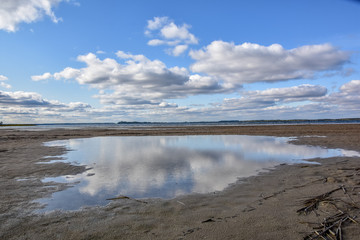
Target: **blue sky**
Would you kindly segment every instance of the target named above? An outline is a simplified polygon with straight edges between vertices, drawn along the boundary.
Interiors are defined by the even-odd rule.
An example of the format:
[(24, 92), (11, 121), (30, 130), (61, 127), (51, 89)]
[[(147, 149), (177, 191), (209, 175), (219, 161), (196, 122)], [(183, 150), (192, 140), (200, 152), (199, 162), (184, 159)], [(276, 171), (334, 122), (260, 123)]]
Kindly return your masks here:
[(360, 53), (360, 2), (348, 0), (265, 1), (261, 0), (243, 1), (227, 0), (223, 1), (185, 0), (180, 2), (157, 0), (148, 1), (80, 0), (0, 0), (0, 121), (7, 123), (105, 122), (130, 121), (203, 121), (264, 119), (335, 118), (360, 117)]

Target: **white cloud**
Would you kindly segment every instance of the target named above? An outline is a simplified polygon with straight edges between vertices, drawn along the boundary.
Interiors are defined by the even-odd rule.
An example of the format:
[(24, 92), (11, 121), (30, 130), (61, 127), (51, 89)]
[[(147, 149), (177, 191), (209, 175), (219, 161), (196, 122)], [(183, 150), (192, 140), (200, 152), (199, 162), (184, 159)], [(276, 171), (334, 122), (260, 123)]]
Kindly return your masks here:
[(171, 55), (175, 56), (179, 56), (180, 55), (188, 49), (188, 45), (177, 45), (176, 47), (172, 49), (171, 54)]
[[(336, 92), (326, 95), (326, 88), (318, 85), (304, 85), (282, 88), (273, 88), (265, 90), (243, 92), (242, 97), (226, 99), (222, 102), (210, 106), (190, 107), (183, 107), (165, 100), (152, 100), (152, 95), (148, 101), (146, 95), (153, 93), (137, 91), (134, 85), (134, 95), (126, 89), (122, 92), (118, 89), (111, 93), (101, 92), (100, 100), (105, 103), (113, 102), (98, 109), (93, 108), (85, 103), (71, 103), (67, 104), (54, 100), (46, 100), (39, 93), (19, 92), (6, 92), (0, 91), (0, 116), (3, 122), (87, 122), (91, 121), (96, 122), (119, 121), (123, 120), (134, 121), (197, 121), (233, 119), (245, 120), (250, 119), (285, 119), (358, 117), (360, 110), (360, 101), (357, 92), (360, 80), (354, 80), (345, 84)], [(211, 85), (211, 77), (194, 75), (190, 77), (197, 83), (202, 82), (202, 87), (207, 84)]]
[(155, 17), (153, 18), (155, 19), (146, 21), (148, 22), (147, 29), (150, 30), (155, 30), (159, 29), (163, 26), (169, 21), (168, 17)]
[(171, 48), (166, 50), (169, 55), (178, 56), (188, 49), (188, 45), (193, 44), (198, 44), (198, 40), (193, 34), (188, 31), (191, 27), (189, 24), (177, 25), (171, 20), (167, 17), (154, 17), (154, 20), (148, 20), (148, 24), (145, 33), (147, 36), (151, 37), (155, 36), (156, 37), (148, 41), (148, 45), (153, 46), (157, 46), (164, 45), (171, 46)]
[(162, 102), (158, 105), (163, 108), (170, 107), (177, 107), (178, 105), (174, 103)]
[(210, 88), (208, 89), (214, 88), (212, 87), (218, 84), (218, 83), (214, 78), (207, 76), (203, 76), (196, 74), (190, 76), (188, 81), (185, 84), (190, 87), (193, 88)]
[(191, 27), (189, 25), (185, 24), (181, 25), (183, 26), (178, 26), (174, 23), (172, 22), (167, 25), (166, 25), (160, 30), (161, 34), (161, 36), (165, 38), (166, 39), (178, 39), (184, 41), (185, 43), (192, 44), (196, 44), (198, 43), (198, 39), (192, 34), (187, 30)]
[[(324, 86), (306, 84), (283, 88), (274, 88), (258, 91), (240, 91), (241, 97), (224, 99), (223, 102), (200, 106), (179, 106), (171, 100), (204, 94), (227, 93), (239, 90), (240, 84), (226, 81), (220, 82), (218, 76), (195, 74), (189, 73), (187, 69), (178, 67), (168, 68), (161, 60), (151, 60), (144, 56), (119, 51), (115, 54), (119, 59), (111, 58), (101, 59), (93, 53), (78, 56), (78, 61), (84, 63), (85, 67), (77, 68), (68, 67), (61, 71), (53, 74), (49, 73), (33, 77), (33, 79), (49, 79), (47, 78), (74, 80), (80, 84), (87, 85), (100, 91), (95, 96), (104, 107), (100, 109), (92, 109), (85, 112), (93, 119), (107, 120), (107, 118), (123, 120), (168, 121), (212, 120), (225, 119), (256, 119), (289, 118), (310, 118), (335, 116), (348, 110), (347, 116), (353, 116), (352, 112), (360, 111), (360, 100), (358, 94), (360, 86), (360, 80), (354, 80), (341, 86), (338, 92), (327, 94), (327, 90)], [(275, 49), (282, 56), (284, 50), (275, 45)], [(46, 102), (36, 101), (46, 106)], [(298, 111), (308, 111), (301, 115)], [(320, 56), (322, 51), (317, 51)]]
[(4, 82), (5, 81), (9, 80), (8, 79), (6, 76), (2, 75), (0, 75), (0, 87), (1, 87), (9, 89), (11, 88), (11, 85)]
[(92, 107), (88, 104), (80, 102), (71, 102), (68, 104), (55, 100), (49, 100), (45, 99), (39, 94), (35, 92), (28, 92), (20, 91), (10, 92), (0, 91), (0, 107), (4, 107), (9, 106), (13, 107), (28, 108), (45, 109), (48, 111), (52, 110), (55, 111), (60, 111), (64, 112), (84, 110)]
[(196, 115), (216, 119), (238, 119), (242, 120), (251, 119), (302, 119), (331, 118), (359, 117), (360, 107), (360, 97), (358, 93), (360, 90), (360, 80), (353, 80), (341, 86), (339, 91), (327, 94), (327, 90), (324, 86), (306, 84), (292, 87), (267, 89), (260, 91), (250, 91), (242, 93), (242, 97), (226, 99), (222, 102), (214, 104), (210, 107), (195, 110)]
[(304, 84), (304, 85), (282, 88), (273, 88), (265, 90), (259, 91), (253, 91), (243, 92), (243, 96), (240, 98), (234, 98), (226, 99), (221, 103), (214, 105), (226, 109), (238, 110), (251, 109), (261, 109), (271, 107), (276, 107), (280, 106), (285, 103), (307, 101), (325, 96), (328, 90), (323, 86), (315, 85)]
[(0, 87), (6, 88), (9, 89), (11, 88), (11, 85), (9, 84), (3, 83), (5, 82), (0, 82)]
[(56, 101), (49, 101), (45, 99), (42, 98), (38, 93), (30, 92), (25, 92), (21, 91), (11, 92), (0, 91), (0, 104), (3, 105), (15, 105), (25, 107), (44, 106), (42, 107), (51, 106), (56, 106), (58, 107), (63, 105)]
[(223, 86), (211, 77), (205, 77), (198, 75), (190, 75), (186, 68), (175, 67), (169, 68), (162, 62), (158, 60), (151, 60), (143, 55), (135, 55), (121, 51), (116, 53), (120, 61), (110, 58), (100, 59), (93, 53), (78, 56), (78, 61), (85, 63), (86, 67), (77, 69), (68, 67), (61, 71), (53, 74), (47, 73), (36, 76), (32, 76), (32, 80), (42, 80), (51, 78), (60, 79), (73, 79), (80, 84), (85, 84), (100, 90), (97, 96), (103, 104), (117, 104), (125, 107), (128, 105), (134, 106), (139, 105), (159, 105), (166, 99), (170, 99), (183, 98), (190, 95), (216, 93), (230, 91)]
[(0, 81), (5, 81), (9, 79), (6, 77), (7, 76), (2, 75), (0, 75)]
[(221, 79), (233, 85), (241, 85), (245, 83), (284, 81), (294, 79), (309, 78), (313, 78), (317, 73), (325, 71), (335, 71), (340, 69), (345, 63), (349, 61), (349, 53), (337, 49), (329, 44), (303, 46), (294, 49), (286, 50), (280, 44), (275, 44), (268, 46), (263, 46), (251, 43), (246, 43), (239, 45), (232, 43), (221, 41), (214, 41), (203, 49), (195, 51), (190, 51), (190, 55), (196, 62), (189, 68), (194, 72), (202, 72)]
[[(62, 71), (58, 73), (56, 73), (54, 74), (54, 78), (58, 80), (63, 78), (68, 79), (74, 78), (79, 76), (80, 72), (79, 70), (68, 67), (66, 68)], [(51, 77), (51, 73), (50, 75), (46, 77), (49, 78)]]
[(148, 45), (153, 46), (157, 46), (166, 44), (167, 43), (163, 40), (157, 39), (153, 39), (149, 41), (148, 40)]
[(40, 81), (48, 79), (52, 77), (52, 75), (48, 72), (46, 73), (45, 73), (41, 75), (30, 76), (32, 77), (30, 78), (34, 81)]
[(359, 94), (360, 92), (360, 80), (353, 80), (345, 84), (340, 87), (341, 92), (346, 93), (354, 93)]
[(255, 96), (258, 98), (282, 99), (283, 100), (294, 100), (305, 99), (307, 100), (314, 97), (319, 97), (323, 96), (327, 93), (327, 89), (325, 87), (317, 85), (303, 84), (303, 85), (291, 87), (283, 88), (273, 88), (265, 90), (259, 91), (253, 91), (247, 92), (247, 94), (245, 95), (251, 96)]
[(38, 123), (61, 122), (67, 121), (72, 122), (77, 122), (82, 120), (87, 122), (92, 111), (93, 111), (90, 105), (82, 102), (71, 102), (67, 104), (56, 100), (48, 100), (43, 98), (40, 94), (33, 92), (28, 92), (20, 91), (10, 92), (0, 91), (0, 115), (3, 121), (9, 123), (40, 122)]
[[(225, 99), (221, 102), (208, 106), (192, 107), (172, 106), (168, 106), (166, 101), (157, 104), (141, 105), (111, 105), (102, 110), (102, 114), (110, 117), (113, 114), (118, 114), (118, 118), (125, 119), (136, 119), (146, 121), (199, 121), (199, 119), (205, 121), (231, 119), (247, 120), (256, 119), (305, 119), (355, 117), (359, 117), (360, 107), (360, 100), (358, 94), (354, 91), (350, 92), (350, 86), (358, 86), (360, 80), (354, 80), (346, 84), (337, 92), (329, 94), (324, 86), (304, 84), (297, 86), (281, 88), (273, 88), (260, 91), (243, 91), (241, 97)], [(193, 75), (191, 78), (198, 78), (196, 84), (202, 81), (207, 83), (207, 77)], [(108, 101), (115, 100), (110, 95)], [(124, 110), (121, 114), (119, 109)], [(186, 84), (191, 84), (190, 81)]]
[(14, 32), (18, 29), (18, 25), (23, 22), (30, 23), (36, 21), (40, 19), (45, 15), (49, 16), (53, 22), (57, 23), (57, 22), (61, 21), (61, 18), (57, 18), (54, 13), (52, 9), (64, 0), (1, 0), (0, 9), (0, 29), (10, 32)]
[(351, 110), (355, 112), (360, 112), (360, 80), (353, 80), (341, 86), (339, 92), (335, 92), (324, 98), (320, 101), (336, 106), (341, 106), (341, 108), (339, 109), (346, 110)]

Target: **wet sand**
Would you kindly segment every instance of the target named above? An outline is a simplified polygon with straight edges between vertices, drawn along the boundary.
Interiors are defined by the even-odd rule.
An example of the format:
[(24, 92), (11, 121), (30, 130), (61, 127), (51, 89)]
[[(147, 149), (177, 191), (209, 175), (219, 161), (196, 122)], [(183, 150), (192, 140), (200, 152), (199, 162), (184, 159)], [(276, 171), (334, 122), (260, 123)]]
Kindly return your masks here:
[[(293, 165), (282, 165), (271, 171), (250, 178), (242, 179), (221, 192), (183, 196), (171, 200), (149, 199), (145, 203), (129, 199), (112, 200), (107, 206), (87, 208), (80, 211), (66, 212), (59, 211), (43, 214), (33, 213), (40, 206), (34, 200), (50, 196), (54, 192), (64, 189), (69, 186), (58, 183), (42, 183), (41, 178), (80, 173), (87, 169), (82, 166), (73, 166), (65, 163), (37, 164), (46, 156), (58, 156), (66, 150), (60, 147), (45, 147), (42, 143), (47, 141), (64, 139), (100, 136), (159, 135), (213, 135), (226, 134), (298, 137), (293, 143), (360, 151), (360, 124), (355, 124), (308, 125), (254, 126), (233, 127), (229, 126), (136, 128), (127, 130), (91, 128), (87, 129), (57, 129), (46, 131), (30, 131), (6, 129), (0, 128), (0, 239), (301, 239), (314, 232), (314, 228), (326, 218), (342, 211), (350, 217), (341, 224), (343, 239), (357, 239), (360, 234), (360, 226), (356, 217), (360, 217), (360, 157), (341, 157), (325, 159), (313, 159), (322, 165), (305, 164)], [(305, 206), (303, 201), (335, 190), (318, 203), (317, 209), (309, 210), (307, 215), (296, 212)]]

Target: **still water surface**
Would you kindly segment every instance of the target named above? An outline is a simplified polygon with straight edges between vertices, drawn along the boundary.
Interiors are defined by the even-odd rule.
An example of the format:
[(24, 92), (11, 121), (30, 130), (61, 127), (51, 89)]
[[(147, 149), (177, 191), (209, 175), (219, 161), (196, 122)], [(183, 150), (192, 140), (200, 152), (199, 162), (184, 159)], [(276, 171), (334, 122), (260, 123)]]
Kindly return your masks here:
[(65, 146), (70, 150), (63, 157), (63, 161), (87, 166), (91, 169), (82, 174), (43, 179), (43, 181), (50, 181), (72, 183), (72, 187), (60, 192), (54, 193), (51, 198), (39, 200), (46, 205), (42, 212), (56, 209), (69, 210), (76, 210), (83, 206), (104, 205), (108, 203), (107, 199), (122, 195), (134, 198), (172, 198), (176, 196), (191, 193), (206, 193), (222, 190), (239, 178), (251, 176), (267, 169), (283, 163), (291, 164), (303, 162), (307, 159), (316, 158), (325, 158), (335, 156), (359, 156), (359, 153), (338, 149), (327, 149), (315, 147), (288, 144), (288, 138), (281, 138), (262, 136), (230, 136), (164, 136), (100, 137), (47, 142), (46, 146)]

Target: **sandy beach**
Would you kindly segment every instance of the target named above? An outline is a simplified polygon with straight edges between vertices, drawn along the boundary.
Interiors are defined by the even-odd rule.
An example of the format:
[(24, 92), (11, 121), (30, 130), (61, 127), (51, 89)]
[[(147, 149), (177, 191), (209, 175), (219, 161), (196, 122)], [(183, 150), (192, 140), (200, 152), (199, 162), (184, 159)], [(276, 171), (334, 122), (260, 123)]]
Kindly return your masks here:
[(307, 164), (281, 165), (270, 171), (259, 175), (243, 179), (220, 192), (205, 194), (191, 194), (169, 200), (155, 199), (146, 199), (146, 203), (130, 199), (120, 199), (112, 201), (107, 206), (86, 208), (79, 211), (58, 211), (42, 214), (33, 213), (39, 206), (34, 200), (50, 196), (55, 192), (67, 188), (66, 184), (53, 182), (43, 183), (40, 179), (80, 173), (86, 171), (86, 166), (74, 166), (66, 163), (36, 164), (44, 161), (43, 156), (59, 156), (67, 150), (62, 147), (47, 147), (42, 144), (46, 141), (103, 136), (187, 135), (253, 135), (297, 137), (291, 144), (320, 146), (326, 148), (340, 148), (348, 150), (360, 151), (360, 124), (328, 124), (321, 125), (232, 126), (207, 126), (116, 129), (90, 128), (86, 129), (55, 129), (44, 131), (30, 131), (0, 128), (0, 239), (303, 239), (308, 236), (312, 237), (321, 234), (322, 229), (331, 229), (325, 235), (337, 230), (343, 239), (358, 239), (360, 234), (360, 182), (359, 157), (336, 157), (325, 159), (312, 159), (321, 165)]

